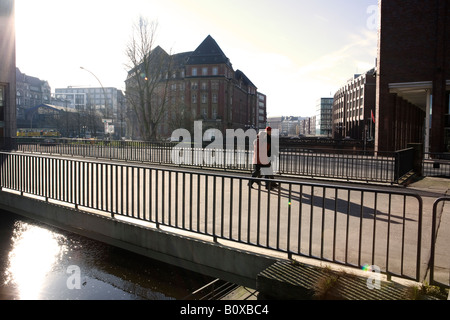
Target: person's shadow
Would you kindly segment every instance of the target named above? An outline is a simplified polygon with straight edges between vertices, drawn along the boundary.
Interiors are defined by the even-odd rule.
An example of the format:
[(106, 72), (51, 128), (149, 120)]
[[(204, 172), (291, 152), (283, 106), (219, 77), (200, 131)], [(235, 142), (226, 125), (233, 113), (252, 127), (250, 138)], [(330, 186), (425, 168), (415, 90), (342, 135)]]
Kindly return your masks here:
[[(336, 197), (338, 198), (331, 198), (321, 195), (312, 195), (308, 193), (292, 190), (289, 193), (289, 189), (279, 186), (279, 191), (275, 190), (275, 192), (279, 193), (281, 197), (287, 198), (291, 202), (295, 201), (301, 204), (310, 205), (332, 211), (337, 213), (346, 214), (356, 217), (366, 219), (374, 219), (381, 221), (397, 224), (402, 224), (394, 220), (416, 221), (417, 220), (381, 211), (378, 209), (376, 210), (372, 207), (365, 206), (360, 203), (356, 203), (344, 198)], [(324, 187), (316, 187), (322, 189)]]

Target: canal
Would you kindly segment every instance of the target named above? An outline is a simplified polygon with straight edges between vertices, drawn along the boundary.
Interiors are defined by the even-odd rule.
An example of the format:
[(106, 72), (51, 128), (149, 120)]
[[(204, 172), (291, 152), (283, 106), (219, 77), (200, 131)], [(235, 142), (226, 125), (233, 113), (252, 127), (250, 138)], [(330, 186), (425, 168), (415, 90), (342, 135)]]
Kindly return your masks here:
[(0, 300), (180, 300), (192, 298), (191, 293), (215, 280), (209, 277), (156, 261), (136, 254), (67, 232), (0, 210)]

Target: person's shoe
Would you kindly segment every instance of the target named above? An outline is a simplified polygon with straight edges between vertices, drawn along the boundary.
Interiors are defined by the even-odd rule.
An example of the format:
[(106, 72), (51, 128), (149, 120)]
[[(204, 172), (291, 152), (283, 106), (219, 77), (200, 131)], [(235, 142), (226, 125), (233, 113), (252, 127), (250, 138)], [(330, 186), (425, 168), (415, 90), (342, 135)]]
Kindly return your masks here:
[(279, 187), (279, 185), (277, 184), (273, 184), (269, 186), (266, 186), (267, 191), (268, 190), (272, 190), (280, 188)]

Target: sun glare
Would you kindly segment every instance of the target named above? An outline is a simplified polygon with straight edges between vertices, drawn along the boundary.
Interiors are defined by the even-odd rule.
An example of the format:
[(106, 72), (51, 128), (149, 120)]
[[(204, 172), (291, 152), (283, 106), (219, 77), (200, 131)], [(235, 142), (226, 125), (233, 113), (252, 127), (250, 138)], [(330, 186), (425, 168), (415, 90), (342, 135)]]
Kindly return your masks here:
[(12, 241), (13, 245), (9, 255), (8, 267), (6, 273), (7, 277), (6, 284), (12, 283), (18, 287), (20, 300), (34, 300), (39, 299), (41, 290), (47, 275), (52, 269), (65, 249), (59, 242), (56, 234), (42, 228), (28, 224), (24, 222), (17, 222), (15, 228)]

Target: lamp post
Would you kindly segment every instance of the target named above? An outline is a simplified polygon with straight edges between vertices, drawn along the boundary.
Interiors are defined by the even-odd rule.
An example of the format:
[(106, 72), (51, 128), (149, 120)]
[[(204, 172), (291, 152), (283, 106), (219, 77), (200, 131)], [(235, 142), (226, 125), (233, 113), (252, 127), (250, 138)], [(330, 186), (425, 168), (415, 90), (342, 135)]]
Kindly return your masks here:
[[(105, 88), (104, 87), (99, 79), (94, 73), (87, 69), (83, 67), (81, 67), (79, 68), (86, 71), (89, 73), (96, 78), (96, 79), (99, 83), (103, 91), (104, 96), (105, 100), (105, 117), (107, 120), (109, 115), (108, 110), (107, 97)], [(109, 137), (109, 129), (108, 132), (106, 133)], [(109, 123), (107, 127), (109, 128)]]

